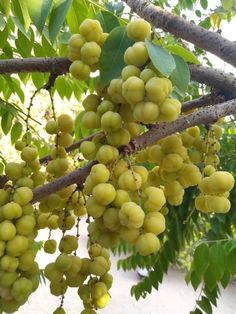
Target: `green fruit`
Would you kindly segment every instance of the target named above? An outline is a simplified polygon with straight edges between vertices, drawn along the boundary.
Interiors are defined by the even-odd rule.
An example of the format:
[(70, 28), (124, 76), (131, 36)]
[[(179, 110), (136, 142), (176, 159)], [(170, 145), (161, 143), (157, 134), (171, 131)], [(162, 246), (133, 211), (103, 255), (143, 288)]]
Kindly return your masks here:
[(136, 248), (139, 254), (143, 256), (146, 256), (156, 252), (160, 249), (160, 242), (156, 235), (152, 233), (144, 233), (139, 236), (136, 242)]
[(21, 217), (22, 213), (22, 208), (18, 203), (14, 202), (10, 202), (6, 204), (2, 207), (2, 214), (4, 218), (9, 220)]
[(5, 271), (8, 272), (14, 272), (16, 271), (19, 264), (19, 262), (17, 258), (6, 255), (2, 257), (0, 261), (0, 269)]
[(86, 80), (88, 79), (90, 75), (91, 69), (88, 65), (83, 62), (79, 60), (74, 60), (76, 61), (73, 61), (69, 68), (69, 72), (70, 72), (72, 76), (79, 80)]
[(99, 183), (93, 188), (92, 193), (93, 196), (95, 200), (98, 204), (103, 205), (105, 206), (109, 204), (115, 199), (116, 193), (115, 189), (112, 184), (108, 183)]
[(6, 220), (0, 223), (0, 240), (3, 241), (7, 241), (11, 240), (15, 237), (16, 233), (16, 229), (14, 224), (7, 220)]
[(31, 189), (27, 187), (20, 187), (16, 189), (16, 191), (13, 196), (13, 201), (19, 204), (20, 205), (25, 205), (29, 203), (33, 198), (33, 193)]
[(48, 121), (45, 127), (47, 133), (52, 135), (53, 134), (57, 134), (59, 130), (58, 129), (58, 125), (57, 121)]
[(23, 271), (28, 271), (32, 268), (34, 267), (35, 259), (36, 255), (36, 251), (30, 249), (26, 251), (20, 256), (19, 257), (19, 269)]
[(85, 19), (80, 25), (79, 29), (80, 33), (86, 41), (90, 42), (93, 41), (98, 42), (100, 39), (102, 35), (103, 31), (99, 21), (92, 19)]
[(123, 204), (119, 212), (119, 217), (121, 225), (125, 226), (130, 229), (139, 228), (143, 225), (145, 215), (144, 212), (140, 206), (133, 202), (127, 202)]
[(16, 221), (16, 228), (17, 234), (24, 235), (28, 235), (33, 232), (34, 228), (36, 224), (36, 221), (34, 216), (30, 215), (24, 215)]
[(127, 24), (127, 33), (128, 37), (136, 41), (144, 41), (146, 37), (147, 38), (149, 39), (151, 35), (151, 25), (146, 21), (143, 19), (139, 18), (135, 20), (133, 20)]
[(65, 310), (61, 307), (59, 307), (52, 313), (55, 314), (66, 314)]
[(27, 163), (29, 163), (36, 159), (38, 156), (38, 152), (36, 148), (28, 146), (24, 147), (21, 153), (21, 156), (22, 160), (23, 160)]
[(156, 235), (160, 234), (161, 233), (165, 230), (166, 226), (165, 225), (165, 220), (164, 215), (158, 212), (149, 212), (145, 217), (143, 227), (146, 233), (147, 232), (153, 233)]
[(96, 256), (98, 257), (94, 257), (90, 264), (89, 269), (91, 273), (92, 274), (96, 276), (101, 276), (105, 274), (109, 269), (110, 268), (108, 263), (106, 259), (102, 256)]
[(29, 245), (29, 241), (28, 238), (25, 237), (20, 235), (16, 235), (14, 238), (7, 242), (6, 247), (6, 251), (9, 256), (17, 257), (21, 255), (27, 250)]
[(71, 117), (70, 115), (66, 114), (61, 114), (58, 118), (57, 120), (59, 131), (67, 133), (69, 133), (73, 132), (74, 128), (74, 121)]
[(49, 254), (52, 254), (56, 252), (57, 244), (56, 240), (52, 239), (48, 240), (44, 243), (44, 251)]
[(55, 266), (61, 271), (63, 272), (67, 271), (71, 268), (72, 264), (72, 260), (71, 260), (70, 256), (69, 256), (65, 254), (62, 254), (58, 256), (55, 262)]
[(11, 180), (15, 181), (22, 177), (22, 175), (23, 165), (18, 163), (12, 162), (8, 163), (7, 163), (5, 167), (5, 173), (8, 179)]
[(91, 288), (91, 295), (93, 299), (97, 299), (101, 297), (105, 294), (107, 293), (107, 287), (105, 283), (101, 282), (98, 282), (94, 284)]
[(22, 277), (20, 278), (18, 278), (14, 283), (12, 287), (11, 293), (14, 298), (18, 301), (22, 301), (27, 299), (30, 294), (32, 293), (33, 289), (33, 285), (32, 281), (26, 278)]

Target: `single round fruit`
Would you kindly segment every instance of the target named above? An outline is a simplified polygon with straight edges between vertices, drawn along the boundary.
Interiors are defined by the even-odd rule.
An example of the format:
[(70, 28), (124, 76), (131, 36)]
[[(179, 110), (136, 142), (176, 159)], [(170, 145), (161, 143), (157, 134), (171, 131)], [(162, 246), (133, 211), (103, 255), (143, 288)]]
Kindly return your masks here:
[(160, 242), (156, 235), (153, 233), (142, 233), (138, 238), (136, 242), (136, 248), (139, 254), (143, 256), (146, 256), (157, 252), (160, 248)]

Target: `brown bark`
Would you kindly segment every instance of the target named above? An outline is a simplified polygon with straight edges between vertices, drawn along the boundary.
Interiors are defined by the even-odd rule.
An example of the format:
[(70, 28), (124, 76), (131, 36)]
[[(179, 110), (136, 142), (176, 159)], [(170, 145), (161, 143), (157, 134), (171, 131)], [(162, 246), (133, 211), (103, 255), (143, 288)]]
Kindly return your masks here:
[(184, 112), (186, 112), (190, 110), (202, 107), (210, 106), (211, 105), (215, 105), (224, 101), (225, 101), (225, 96), (219, 93), (220, 94), (214, 93), (211, 94), (202, 96), (202, 97), (188, 101), (182, 103), (181, 111)]
[[(144, 134), (137, 137), (132, 140), (128, 146), (124, 147), (121, 151), (122, 154), (131, 154), (144, 148), (155, 143), (159, 140), (178, 131), (178, 132), (182, 131), (187, 128), (192, 126), (202, 124), (207, 125), (215, 122), (221, 117), (226, 116), (232, 114), (236, 114), (236, 99), (213, 106), (205, 108), (193, 113), (189, 115), (179, 117), (176, 121), (169, 123), (162, 123), (152, 126), (149, 131)], [(47, 196), (69, 185), (73, 184), (77, 184), (81, 187), (90, 171), (91, 167), (97, 162), (95, 161), (88, 163), (85, 167), (76, 170), (67, 175), (53, 181), (35, 189), (34, 190), (34, 196), (33, 203), (34, 203)]]
[[(49, 72), (53, 73), (57, 75), (65, 74), (69, 71), (69, 67), (71, 63), (67, 58), (59, 58), (37, 58), (15, 59), (8, 59), (0, 60), (0, 74), (6, 74), (28, 72)], [(204, 66), (196, 65), (189, 65), (191, 75), (191, 79), (210, 86), (214, 88), (219, 89), (230, 99), (231, 98), (236, 97), (236, 78), (219, 70), (209, 68)]]
[(148, 21), (153, 25), (162, 29), (165, 31), (169, 32), (175, 36), (183, 39), (195, 45), (200, 48), (210, 52), (214, 54), (226, 62), (236, 67), (236, 43), (230, 41), (223, 37), (218, 33), (209, 31), (186, 20), (180, 17), (163, 10), (157, 6), (150, 3), (150, 1), (144, 0), (124, 0), (136, 14)]

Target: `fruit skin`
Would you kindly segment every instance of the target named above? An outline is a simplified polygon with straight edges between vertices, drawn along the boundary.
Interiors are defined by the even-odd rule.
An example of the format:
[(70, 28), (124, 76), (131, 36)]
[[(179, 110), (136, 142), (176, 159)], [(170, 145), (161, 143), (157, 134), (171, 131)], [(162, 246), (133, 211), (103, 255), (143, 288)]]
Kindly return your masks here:
[(146, 232), (150, 232), (155, 234), (156, 235), (157, 235), (161, 233), (165, 230), (165, 220), (164, 215), (163, 215), (159, 212), (149, 212), (145, 217), (143, 227), (145, 231)]
[(79, 29), (80, 33), (86, 41), (90, 42), (92, 41), (99, 42), (103, 32), (102, 28), (99, 22), (99, 21), (91, 19), (85, 19), (80, 25)]
[(51, 254), (55, 253), (57, 245), (57, 244), (56, 240), (52, 239), (48, 240), (44, 243), (44, 251), (47, 253)]
[(97, 203), (105, 206), (109, 204), (115, 199), (116, 193), (115, 189), (112, 184), (108, 183), (100, 183), (93, 188), (92, 193), (93, 196), (96, 202), (99, 202)]
[(59, 130), (62, 132), (71, 133), (74, 129), (74, 122), (70, 115), (66, 114), (62, 114), (58, 117), (57, 121)]
[(136, 41), (144, 41), (146, 37), (147, 38), (150, 38), (151, 34), (151, 26), (148, 22), (143, 19), (139, 18), (128, 23), (127, 26), (127, 33), (128, 37)]
[(146, 256), (156, 252), (160, 249), (160, 242), (156, 235), (152, 233), (142, 233), (138, 238), (136, 242), (136, 248), (139, 254), (143, 256)]
[(144, 216), (145, 216), (144, 212), (140, 206), (133, 202), (127, 202), (123, 204), (119, 212), (119, 217), (121, 225), (122, 225), (130, 229), (139, 228), (143, 225), (144, 220)]
[(31, 189), (27, 187), (20, 187), (16, 189), (16, 191), (13, 196), (13, 201), (17, 203), (22, 206), (25, 205), (27, 205), (33, 198), (33, 193)]
[(89, 78), (91, 70), (91, 68), (86, 64), (80, 60), (76, 60), (74, 61), (73, 61), (69, 68), (69, 72), (70, 72), (72, 76), (79, 80), (87, 80)]
[(108, 303), (109, 302), (111, 297), (110, 296), (107, 292), (106, 294), (99, 298), (94, 300), (93, 302), (95, 307), (99, 308), (100, 309), (104, 308)]
[(7, 220), (6, 220), (0, 223), (0, 241), (7, 241), (11, 240), (15, 237), (16, 233), (16, 229), (14, 224)]
[(144, 65), (148, 60), (149, 56), (148, 57), (148, 52), (146, 46), (144, 42), (141, 41), (136, 43), (131, 47), (127, 48), (124, 55), (124, 62), (128, 65), (133, 65), (139, 67)]

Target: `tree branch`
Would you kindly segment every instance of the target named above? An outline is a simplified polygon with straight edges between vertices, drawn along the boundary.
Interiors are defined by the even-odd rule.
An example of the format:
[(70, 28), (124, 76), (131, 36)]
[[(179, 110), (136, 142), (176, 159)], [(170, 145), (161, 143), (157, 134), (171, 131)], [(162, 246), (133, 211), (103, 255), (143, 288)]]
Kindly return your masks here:
[[(66, 152), (70, 152), (80, 147), (80, 145), (85, 141), (89, 141), (91, 140), (96, 136), (104, 133), (100, 132), (102, 131), (95, 133), (94, 133), (86, 137), (85, 137), (78, 141), (74, 143), (70, 146), (66, 148), (65, 147)], [(47, 155), (45, 156), (41, 158), (40, 157), (40, 162), (41, 164), (49, 161), (52, 159), (50, 155)]]
[(226, 116), (236, 113), (236, 98), (223, 103), (216, 105), (204, 108), (196, 112), (186, 115), (181, 116), (176, 120), (170, 123), (162, 123), (152, 126), (149, 131), (140, 136), (135, 138), (124, 148), (124, 152), (130, 154), (134, 152), (142, 149), (147, 146), (155, 144), (159, 140), (167, 136), (177, 132), (180, 132), (190, 127), (201, 124), (206, 125), (214, 123), (220, 118)]
[(202, 107), (213, 105), (215, 105), (224, 101), (225, 101), (225, 96), (220, 93), (214, 92), (211, 94), (202, 96), (202, 97), (188, 101), (182, 103), (181, 110), (182, 112), (186, 112), (190, 110)]
[[(65, 74), (69, 71), (69, 67), (71, 63), (67, 58), (37, 58), (15, 59), (6, 59), (0, 60), (0, 74), (6, 74), (27, 72), (49, 72), (53, 73), (58, 76), (59, 75)], [(219, 89), (227, 96), (227, 100), (236, 97), (236, 78), (229, 74), (226, 74), (222, 71), (216, 69), (212, 69), (204, 66), (198, 65), (189, 65), (191, 75), (191, 79), (210, 86), (214, 88)]]
[(165, 31), (169, 32), (175, 36), (183, 39), (187, 41), (192, 43), (198, 47), (210, 52), (214, 54), (226, 62), (227, 62), (236, 67), (236, 43), (230, 41), (223, 37), (219, 34), (215, 32), (209, 31), (203, 28), (192, 23), (187, 21), (181, 17), (175, 15), (163, 10), (157, 6), (150, 3), (150, 1), (144, 0), (125, 0), (125, 1), (135, 13), (151, 23), (151, 24), (164, 30)]
[[(189, 127), (200, 124), (208, 124), (216, 122), (219, 118), (225, 116), (236, 113), (236, 99), (213, 106), (205, 108), (186, 116), (182, 116), (175, 121), (170, 123), (161, 123), (157, 125), (153, 125), (149, 131), (144, 134), (133, 139), (130, 144), (126, 146), (122, 149), (121, 154), (131, 154), (146, 147), (155, 143), (159, 140), (178, 131), (181, 131)], [(33, 190), (34, 196), (32, 203), (34, 203), (47, 196), (69, 185), (74, 184), (79, 184), (81, 187), (89, 173), (91, 168), (97, 161), (94, 161), (81, 168), (76, 170), (65, 176), (59, 178), (52, 182), (46, 184)]]

